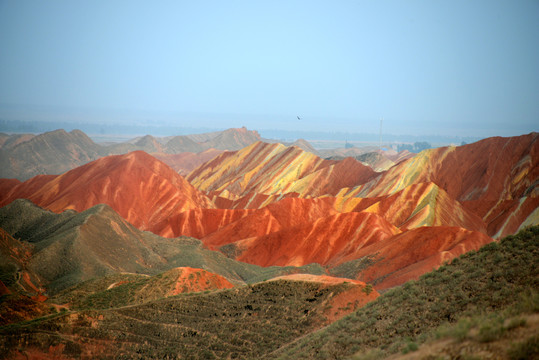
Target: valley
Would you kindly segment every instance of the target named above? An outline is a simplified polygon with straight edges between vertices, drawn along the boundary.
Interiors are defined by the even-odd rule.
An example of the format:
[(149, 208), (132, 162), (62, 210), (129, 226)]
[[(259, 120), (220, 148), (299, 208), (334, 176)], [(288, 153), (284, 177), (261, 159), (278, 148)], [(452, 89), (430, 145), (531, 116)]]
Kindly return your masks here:
[[(2, 238), (0, 249), (0, 331), (5, 339), (0, 349), (11, 358), (222, 358), (362, 358), (370, 353), (387, 356), (406, 348), (408, 341), (419, 345), (433, 340), (433, 332), (445, 322), (455, 324), (466, 316), (532, 316), (537, 310), (537, 255), (539, 215), (539, 134), (488, 138), (470, 144), (423, 150), (417, 154), (384, 150), (352, 153), (343, 149), (316, 151), (305, 139), (291, 144), (261, 138), (258, 132), (241, 128), (212, 133), (156, 138), (150, 135), (117, 144), (96, 144), (83, 131), (57, 131), (36, 135), (8, 135), (0, 137), (0, 227)], [(520, 314), (504, 313), (521, 302), (524, 295), (535, 305), (523, 306)], [(537, 326), (531, 327), (525, 338), (537, 337)], [(341, 331), (357, 334), (350, 338)]]

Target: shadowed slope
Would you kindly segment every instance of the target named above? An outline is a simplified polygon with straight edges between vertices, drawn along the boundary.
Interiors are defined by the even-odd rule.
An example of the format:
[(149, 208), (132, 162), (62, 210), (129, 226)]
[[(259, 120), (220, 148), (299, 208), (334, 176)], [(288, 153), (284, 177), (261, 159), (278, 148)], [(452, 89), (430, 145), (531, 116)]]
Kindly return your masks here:
[(130, 152), (141, 150), (149, 153), (156, 153), (177, 154), (187, 152), (198, 153), (212, 148), (220, 150), (238, 150), (255, 142), (260, 140), (259, 134), (255, 131), (248, 130), (244, 128), (233, 128), (222, 131), (202, 134), (173, 136), (162, 138), (158, 138), (148, 135), (125, 142), (105, 146), (101, 148), (101, 155), (109, 155), (124, 154)]
[[(386, 356), (404, 349), (410, 341), (421, 342), (433, 337), (433, 331), (445, 321), (455, 322), (464, 316), (485, 311), (490, 313), (513, 307), (518, 311), (537, 311), (537, 242), (538, 229), (534, 228), (531, 238), (514, 237), (484, 247), (477, 252), (469, 253), (418, 280), (383, 294), (367, 305), (329, 326), (325, 326), (335, 308), (345, 311), (378, 294), (356, 281), (327, 281), (325, 277), (292, 276), (233, 289), (179, 296), (153, 301), (140, 305), (112, 308), (89, 307), (85, 310), (76, 311), (1, 328), (0, 351), (12, 358), (26, 356), (92, 358), (106, 357), (151, 358), (161, 359), (181, 356), (187, 358), (253, 358), (308, 359), (348, 358), (359, 351), (379, 350), (376, 354)], [(128, 290), (126, 284), (102, 292), (101, 298), (121, 288)], [(354, 301), (348, 300), (350, 293), (357, 295)], [(519, 266), (515, 272), (515, 261)]]
[(142, 304), (155, 300), (177, 295), (198, 292), (232, 288), (236, 286), (223, 276), (202, 269), (187, 267), (177, 267), (152, 276), (130, 273), (117, 273), (83, 282), (73, 287), (64, 290), (51, 299), (55, 303), (68, 305), (71, 309), (108, 308)]
[(370, 256), (373, 264), (362, 271), (357, 278), (362, 281), (374, 284), (376, 289), (381, 290), (400, 285), (409, 280), (416, 279), (421, 275), (437, 268), (444, 263), (471, 250), (476, 250), (493, 240), (482, 233), (454, 227), (420, 227), (382, 240), (361, 249), (349, 260)]
[(307, 223), (255, 238), (250, 238), (237, 242), (232, 245), (238, 260), (263, 266), (274, 265), (289, 265), (300, 266), (314, 262), (325, 265), (340, 263), (342, 259), (348, 256), (353, 257), (360, 248), (397, 234), (399, 230), (377, 215), (366, 213), (344, 213), (320, 218), (311, 223)]
[[(132, 224), (143, 230), (151, 228), (151, 226), (174, 213), (196, 208), (210, 208), (214, 207), (212, 202), (166, 165), (146, 153), (138, 151), (130, 154), (105, 157), (55, 177), (44, 179), (32, 179), (16, 186), (0, 201), (3, 206), (18, 198), (26, 198), (41, 206), (56, 212), (71, 209), (82, 211), (100, 203), (106, 203)], [(39, 180), (39, 186), (32, 185)]]
[(315, 155), (319, 156), (318, 152), (317, 151), (307, 140), (303, 139), (299, 139), (290, 144), (290, 146), (295, 146), (307, 152), (309, 152)]
[(104, 146), (95, 143), (85, 134), (79, 130), (74, 130), (69, 133), (61, 129), (37, 135), (25, 134), (6, 135), (0, 133), (0, 178), (16, 178), (23, 181), (41, 174), (60, 174), (104, 156), (124, 154), (135, 151), (144, 151), (148, 153), (164, 153), (173, 154), (185, 152), (201, 152), (213, 148), (221, 150), (238, 150), (260, 140), (259, 133), (241, 128), (239, 129), (232, 129), (211, 133), (207, 136), (200, 134), (200, 143), (195, 141), (189, 136), (179, 136), (170, 138), (166, 144), (161, 144), (158, 139), (148, 135), (127, 142), (111, 144)]
[(50, 298), (49, 303), (60, 304), (71, 309), (77, 310), (93, 308), (102, 309), (142, 304), (162, 298), (184, 294), (233, 288), (235, 285), (222, 276), (203, 269), (188, 267), (177, 267), (152, 276), (143, 274), (127, 273), (115, 273), (85, 281), (74, 286), (61, 291)]
[(206, 246), (214, 248), (242, 239), (266, 235), (270, 233), (300, 225), (307, 225), (322, 217), (338, 213), (334, 210), (332, 198), (312, 199), (287, 198), (271, 204), (266, 207), (255, 210), (196, 210), (182, 213), (170, 219), (171, 228), (176, 235), (186, 235), (201, 238)]
[(370, 286), (361, 281), (324, 275), (300, 274), (293, 274), (276, 277), (269, 281), (277, 281), (281, 280), (303, 282), (308, 282), (318, 284), (323, 288), (330, 288), (337, 285), (346, 284), (346, 290), (341, 292), (330, 298), (322, 314), (327, 318), (327, 323), (332, 323), (364, 306), (368, 303), (376, 299), (380, 294)]
[(239, 210), (217, 209), (195, 209), (186, 211), (173, 215), (154, 225), (152, 231), (166, 237), (174, 237), (182, 235), (198, 238), (202, 238), (252, 213), (254, 210)]
[(30, 244), (24, 243), (14, 238), (8, 233), (4, 229), (0, 228), (0, 326), (12, 323), (28, 320), (51, 313), (53, 310), (51, 306), (44, 303), (47, 298), (43, 294), (45, 291), (40, 277), (28, 268), (28, 264), (31, 258), (33, 252), (33, 248)]

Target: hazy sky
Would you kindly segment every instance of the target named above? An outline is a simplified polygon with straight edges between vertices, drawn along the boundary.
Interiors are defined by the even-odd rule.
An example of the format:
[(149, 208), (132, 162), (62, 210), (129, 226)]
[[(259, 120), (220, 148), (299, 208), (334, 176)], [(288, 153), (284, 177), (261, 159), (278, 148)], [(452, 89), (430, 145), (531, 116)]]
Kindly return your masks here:
[(0, 113), (12, 105), (36, 105), (88, 114), (97, 122), (120, 119), (119, 114), (157, 121), (175, 121), (180, 125), (222, 128), (245, 125), (253, 129), (317, 130), (363, 132), (378, 132), (380, 118), (384, 117), (384, 131), (395, 134), (447, 134), (485, 137), (494, 135), (511, 136), (539, 130), (539, 0), (469, 1), (159, 1), (23, 1), (0, 0)]

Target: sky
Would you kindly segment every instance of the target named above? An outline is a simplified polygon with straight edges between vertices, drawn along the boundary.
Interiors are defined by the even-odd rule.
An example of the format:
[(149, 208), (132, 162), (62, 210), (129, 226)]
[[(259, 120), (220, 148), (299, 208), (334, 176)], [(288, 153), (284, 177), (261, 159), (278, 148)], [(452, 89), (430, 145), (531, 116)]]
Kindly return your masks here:
[(271, 129), (378, 133), (383, 117), (383, 132), (394, 134), (429, 134), (486, 137), (519, 135), (539, 130), (539, 0), (412, 1), (233, 1), (55, 1), (0, 0), (0, 117), (18, 120), (56, 118), (102, 122), (127, 121), (172, 123), (186, 127), (226, 128), (244, 126), (256, 130)]

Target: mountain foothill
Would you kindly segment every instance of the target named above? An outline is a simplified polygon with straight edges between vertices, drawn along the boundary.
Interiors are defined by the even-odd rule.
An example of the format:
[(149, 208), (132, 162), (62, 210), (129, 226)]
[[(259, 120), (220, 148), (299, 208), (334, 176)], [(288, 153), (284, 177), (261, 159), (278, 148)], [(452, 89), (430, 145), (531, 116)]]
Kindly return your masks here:
[[(59, 130), (38, 135), (0, 135), (0, 319), (3, 331), (30, 336), (13, 328), (24, 320), (72, 315), (73, 319), (58, 320), (59, 337), (74, 336), (75, 317), (93, 322), (92, 309), (107, 308), (109, 312), (99, 316), (119, 324), (130, 306), (173, 306), (188, 306), (188, 294), (204, 294), (204, 301), (233, 301), (214, 314), (201, 305), (201, 316), (221, 318), (220, 326), (239, 326), (223, 319), (239, 305), (238, 316), (259, 316), (270, 324), (271, 306), (262, 302), (285, 298), (292, 302), (279, 311), (298, 327), (290, 332), (291, 340), (335, 322), (388, 292), (500, 239), (539, 223), (539, 134), (487, 138), (470, 144), (429, 149), (416, 154), (383, 150), (349, 154), (349, 149), (323, 150), (324, 158), (305, 140), (290, 144), (262, 139), (257, 132), (242, 128), (210, 133), (157, 138), (149, 135), (121, 143), (97, 144), (81, 131)], [(36, 340), (26, 347), (13, 339), (7, 350), (46, 358), (69, 353), (65, 348)], [(251, 333), (231, 342), (239, 358), (263, 355), (250, 348), (254, 340)], [(124, 348), (104, 342), (102, 357), (119, 356)], [(200, 343), (212, 337), (212, 330), (197, 328)], [(92, 357), (91, 348), (85, 348), (74, 357)], [(268, 347), (275, 350), (285, 343), (269, 342)], [(208, 354), (225, 354), (218, 349), (209, 347)], [(205, 358), (191, 348), (184, 353)], [(178, 334), (196, 336), (178, 327)], [(267, 294), (266, 299), (259, 298), (257, 290)], [(135, 334), (126, 342), (137, 343)], [(290, 314), (291, 308), (303, 313)]]

